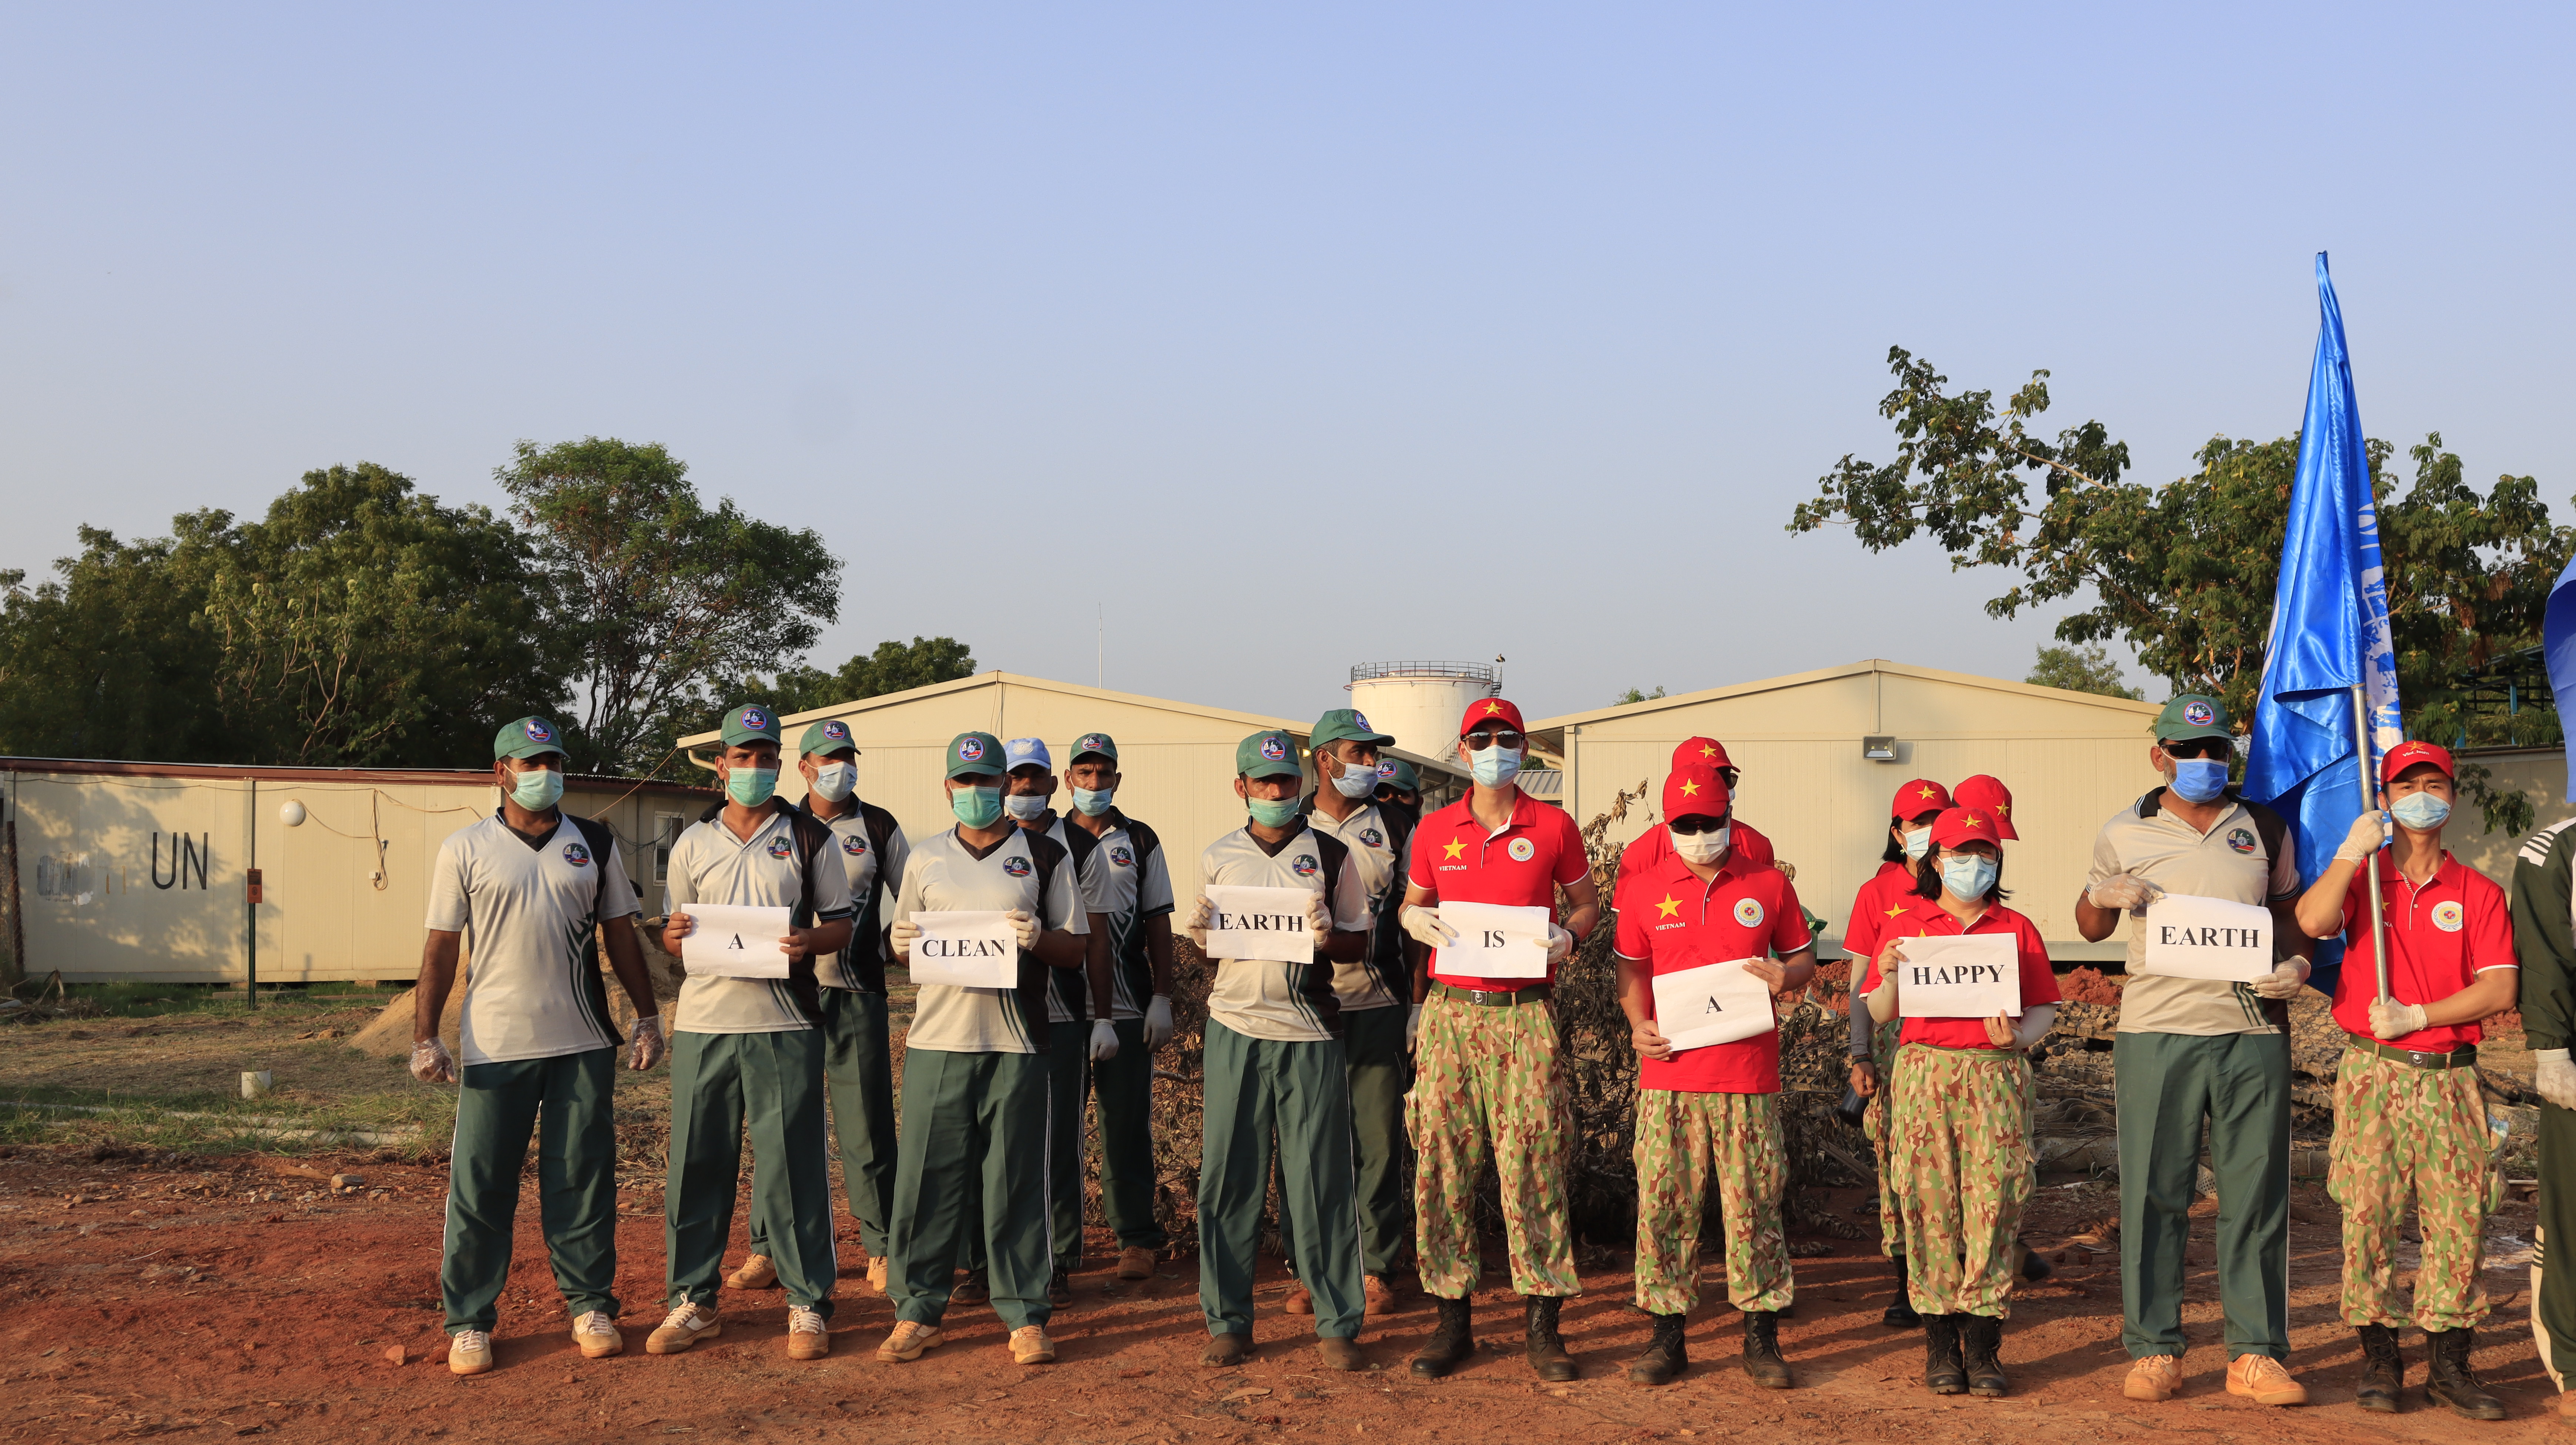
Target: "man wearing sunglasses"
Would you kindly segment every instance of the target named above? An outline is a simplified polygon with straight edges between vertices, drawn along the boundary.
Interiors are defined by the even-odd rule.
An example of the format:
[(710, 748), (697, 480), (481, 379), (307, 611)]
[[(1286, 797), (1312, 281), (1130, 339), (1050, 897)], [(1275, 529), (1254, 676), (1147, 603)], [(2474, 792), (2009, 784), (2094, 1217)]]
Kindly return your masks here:
[[(2181, 1376), (2183, 1270), (2204, 1120), (2220, 1206), (2216, 1241), (2230, 1392), (2270, 1406), (2304, 1403), (2308, 1393), (2280, 1364), (2287, 1351), (2287, 1254), (2290, 1075), (2287, 1003), (2305, 981), (2307, 938), (2295, 915), (2301, 882), (2286, 823), (2269, 808), (2239, 798), (2228, 780), (2233, 741), (2227, 712), (2215, 697), (2183, 693), (2159, 712), (2148, 761), (2167, 781), (2109, 820), (2098, 835), (2087, 886), (2074, 905), (2078, 930), (2088, 942), (2107, 938), (2125, 913), (2130, 917), (2127, 970), (2114, 1050), (2119, 1125), (2124, 1344), (2133, 1361), (2123, 1391), (2131, 1400), (2162, 1401), (2179, 1392)], [(2273, 915), (2276, 970), (2251, 984), (2147, 974), (2144, 965), (2146, 906), (2165, 893), (2268, 906)]]
[(1373, 799), (1381, 806), (1394, 805), (1403, 809), (1415, 820), (1420, 816), (1421, 795), (1417, 773), (1411, 764), (1398, 759), (1383, 759), (1378, 766), (1379, 781)]
[[(1475, 1350), (1468, 1299), (1480, 1273), (1472, 1191), (1489, 1153), (1497, 1167), (1514, 1289), (1526, 1298), (1526, 1355), (1540, 1379), (1569, 1381), (1577, 1373), (1557, 1331), (1560, 1301), (1579, 1292), (1564, 1191), (1566, 1085), (1556, 1057), (1557, 1038), (1550, 979), (1601, 915), (1580, 832), (1564, 810), (1529, 799), (1514, 782), (1528, 749), (1518, 707), (1497, 697), (1471, 703), (1461, 723), (1458, 752), (1475, 779), (1468, 797), (1426, 816), (1413, 836), (1402, 927), (1430, 951), (1456, 946), (1461, 936), (1438, 912), (1445, 904), (1469, 902), (1551, 909), (1545, 978), (1469, 976), (1434, 958), (1413, 983), (1417, 1078), (1408, 1100), (1408, 1124), (1419, 1154), (1415, 1191), (1417, 1266), (1423, 1289), (1438, 1302), (1439, 1328), (1410, 1368), (1419, 1377), (1442, 1378)], [(1568, 905), (1561, 917), (1553, 910), (1559, 887)]]

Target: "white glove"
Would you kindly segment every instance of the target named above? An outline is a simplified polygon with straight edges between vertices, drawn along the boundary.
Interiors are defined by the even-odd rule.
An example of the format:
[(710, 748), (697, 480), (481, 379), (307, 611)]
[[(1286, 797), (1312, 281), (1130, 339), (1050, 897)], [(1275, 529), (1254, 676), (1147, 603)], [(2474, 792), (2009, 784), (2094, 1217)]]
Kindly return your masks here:
[(1095, 1063), (1114, 1059), (1119, 1052), (1120, 1044), (1113, 1024), (1105, 1020), (1095, 1020), (1091, 1028), (1089, 1044), (1089, 1059)]
[(1407, 1021), (1405, 1046), (1408, 1052), (1414, 1051), (1417, 1047), (1423, 1008), (1422, 1004), (1411, 1004), (1409, 1008)]
[(414, 1042), (408, 1067), (415, 1078), (432, 1083), (456, 1083), (458, 1077), (454, 1061), (440, 1038), (434, 1036)]
[(1149, 1052), (1158, 1049), (1171, 1039), (1175, 1031), (1170, 1000), (1166, 996), (1156, 995), (1151, 998), (1143, 1020), (1143, 1043)]
[(630, 1068), (639, 1071), (649, 1070), (664, 1060), (670, 1051), (663, 1029), (662, 1016), (656, 1015), (639, 1017), (635, 1022), (631, 1043)]
[(2428, 1028), (2426, 1008), (2420, 1004), (2407, 1004), (2384, 998), (2374, 998), (2369, 1006), (2369, 1021), (2373, 1035), (2383, 1041), (2392, 1041)]
[(1571, 953), (1577, 940), (1570, 931), (1551, 923), (1549, 933), (1546, 960), (1550, 967), (1560, 966)]
[(888, 934), (889, 947), (892, 954), (898, 961), (908, 962), (910, 950), (921, 934), (920, 926), (906, 917), (891, 924)]
[(2266, 999), (2283, 1000), (2293, 998), (2304, 984), (2309, 966), (2306, 960), (2292, 958), (2281, 962), (2274, 971), (2248, 985), (2254, 993)]
[(2563, 1109), (2576, 1109), (2576, 1062), (2572, 1062), (2569, 1048), (2535, 1051), (2535, 1090), (2547, 1103)]
[(1325, 893), (1319, 891), (1311, 896), (1307, 918), (1315, 946), (1320, 950), (1333, 928), (1333, 919)]
[(1006, 912), (1005, 917), (1013, 925), (1018, 947), (1023, 951), (1032, 951), (1040, 931), (1032, 917), (1024, 910), (1013, 909)]
[(1214, 912), (1212, 902), (1203, 894), (1198, 900), (1183, 930), (1203, 955), (1207, 946), (1207, 933), (1212, 923)]
[(2356, 817), (2345, 840), (2337, 847), (2334, 857), (2337, 861), (2363, 862), (2387, 843), (2387, 814), (2376, 810), (2367, 810)]
[(1417, 941), (1435, 949), (1454, 946), (1458, 937), (1456, 930), (1442, 920), (1433, 908), (1407, 904), (1400, 911), (1400, 922), (1406, 933)]
[(2107, 877), (2087, 888), (2087, 900), (2097, 908), (2114, 911), (2133, 911), (2142, 909), (2165, 890), (2154, 883), (2124, 871)]

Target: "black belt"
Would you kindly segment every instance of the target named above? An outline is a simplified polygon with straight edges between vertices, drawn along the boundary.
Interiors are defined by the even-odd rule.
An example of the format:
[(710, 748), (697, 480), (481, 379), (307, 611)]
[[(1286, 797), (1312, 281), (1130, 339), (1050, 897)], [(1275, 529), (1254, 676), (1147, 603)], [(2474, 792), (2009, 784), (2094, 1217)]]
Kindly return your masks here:
[(1495, 1007), (1506, 1007), (1546, 1001), (1552, 997), (1552, 985), (1542, 982), (1516, 990), (1471, 990), (1436, 982), (1430, 986), (1435, 995), (1475, 1005)]
[(2371, 1055), (2417, 1069), (2444, 1069), (2475, 1066), (2478, 1048), (2473, 1044), (2464, 1045), (2448, 1053), (2400, 1050), (2376, 1039), (2348, 1036), (2348, 1047), (2357, 1047)]

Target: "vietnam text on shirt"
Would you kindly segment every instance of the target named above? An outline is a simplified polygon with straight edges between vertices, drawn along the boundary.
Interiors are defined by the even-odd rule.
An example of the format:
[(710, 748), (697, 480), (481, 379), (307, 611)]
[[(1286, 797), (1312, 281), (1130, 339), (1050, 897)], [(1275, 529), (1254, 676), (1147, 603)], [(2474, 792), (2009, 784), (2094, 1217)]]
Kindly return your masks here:
[[(2507, 896), (2502, 888), (2444, 852), (2435, 873), (2419, 886), (2404, 878), (2387, 850), (2376, 854), (2390, 951), (2389, 987), (2398, 1003), (2431, 1003), (2466, 988), (2487, 970), (2518, 967)], [(2346, 957), (2331, 1011), (2338, 1025), (2353, 1036), (2370, 1038), (2369, 1005), (2376, 991), (2376, 965), (2367, 913), (2369, 891), (2366, 881), (2356, 880), (2346, 892), (2344, 906)], [(2387, 1043), (2403, 1050), (2446, 1053), (2482, 1039), (2480, 1022), (2433, 1026)]]
[[(1614, 947), (1621, 957), (1646, 966), (1651, 976), (1742, 958), (1793, 954), (1814, 942), (1791, 881), (1775, 867), (1729, 856), (1705, 884), (1676, 853), (1630, 880), (1627, 907), (1619, 912)], [(1638, 1088), (1681, 1092), (1778, 1093), (1780, 1037), (1774, 1028), (1734, 1042), (1684, 1051), (1666, 1060), (1640, 1059)]]
[[(1440, 809), (1423, 819), (1412, 839), (1411, 883), (1432, 892), (1437, 899), (1549, 908), (1554, 919), (1555, 889), (1586, 877), (1590, 866), (1577, 828), (1564, 811), (1516, 793), (1513, 814), (1501, 829), (1489, 830), (1470, 812), (1471, 796)], [(1456, 988), (1513, 990), (1528, 986), (1528, 980), (1490, 980), (1435, 973), (1434, 979)]]

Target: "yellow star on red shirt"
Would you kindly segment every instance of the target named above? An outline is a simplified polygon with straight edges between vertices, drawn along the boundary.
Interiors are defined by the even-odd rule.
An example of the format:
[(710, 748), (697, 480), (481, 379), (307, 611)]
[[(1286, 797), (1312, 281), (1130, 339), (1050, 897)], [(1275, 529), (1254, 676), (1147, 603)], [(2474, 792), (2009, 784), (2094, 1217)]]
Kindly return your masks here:
[(1463, 841), (1453, 840), (1444, 845), (1444, 861), (1460, 859), (1463, 854)]
[(1891, 918), (1901, 916), (1906, 912), (1904, 905), (1900, 904), (1890, 908), (1884, 916)]
[(1656, 903), (1659, 910), (1658, 919), (1677, 917), (1679, 902), (1668, 894), (1666, 898)]

